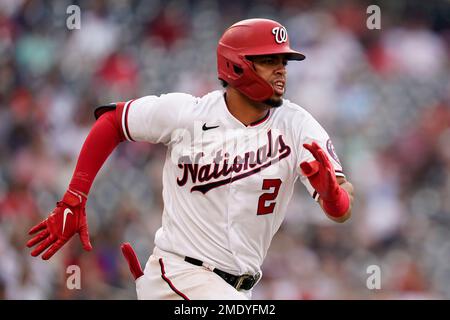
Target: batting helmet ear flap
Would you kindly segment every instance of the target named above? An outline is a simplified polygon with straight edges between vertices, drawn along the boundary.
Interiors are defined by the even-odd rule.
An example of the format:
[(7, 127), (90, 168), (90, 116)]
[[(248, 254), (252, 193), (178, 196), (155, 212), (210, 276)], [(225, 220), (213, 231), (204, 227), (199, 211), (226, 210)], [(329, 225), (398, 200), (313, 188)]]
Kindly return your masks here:
[(239, 79), (238, 79), (233, 83), (241, 92), (252, 100), (259, 101), (264, 101), (270, 98), (274, 93), (273, 87), (265, 80), (256, 73), (252, 62), (244, 57), (243, 62), (242, 74)]
[[(228, 53), (228, 48), (223, 48), (220, 54), (217, 55), (217, 59), (219, 74), (219, 79), (223, 80), (238, 90), (251, 99), (257, 101), (263, 101), (269, 99), (274, 93), (272, 86), (255, 72), (253, 63), (245, 57), (241, 57), (238, 59), (233, 58), (233, 53)], [(227, 56), (231, 56), (231, 59), (228, 59)]]

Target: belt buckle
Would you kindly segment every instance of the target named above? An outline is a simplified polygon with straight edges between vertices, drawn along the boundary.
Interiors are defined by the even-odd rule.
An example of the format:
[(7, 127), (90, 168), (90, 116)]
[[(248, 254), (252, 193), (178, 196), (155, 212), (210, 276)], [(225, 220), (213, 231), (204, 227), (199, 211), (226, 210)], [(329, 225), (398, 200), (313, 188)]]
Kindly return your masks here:
[(251, 275), (243, 275), (239, 277), (235, 285), (236, 290), (238, 290), (239, 291), (242, 284), (245, 279)]
[(253, 282), (252, 287), (256, 281), (254, 277), (252, 275), (248, 274), (243, 274), (245, 275), (240, 276), (237, 281), (235, 286), (236, 290), (238, 290), (239, 291), (244, 281), (245, 280), (251, 278)]

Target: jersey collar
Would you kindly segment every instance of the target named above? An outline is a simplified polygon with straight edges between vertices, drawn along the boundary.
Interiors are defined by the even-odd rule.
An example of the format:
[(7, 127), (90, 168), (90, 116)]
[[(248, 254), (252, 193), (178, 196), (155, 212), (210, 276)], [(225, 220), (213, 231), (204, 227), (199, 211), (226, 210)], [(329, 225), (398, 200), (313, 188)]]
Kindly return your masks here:
[(226, 104), (226, 100), (225, 98), (226, 92), (223, 92), (221, 101), (223, 106), (222, 106), (225, 111), (226, 116), (238, 127), (241, 128), (254, 128), (259, 126), (266, 122), (270, 117), (273, 112), (272, 109), (274, 108), (270, 108), (264, 117), (248, 125), (247, 126), (240, 121), (233, 115), (231, 113), (228, 108)]

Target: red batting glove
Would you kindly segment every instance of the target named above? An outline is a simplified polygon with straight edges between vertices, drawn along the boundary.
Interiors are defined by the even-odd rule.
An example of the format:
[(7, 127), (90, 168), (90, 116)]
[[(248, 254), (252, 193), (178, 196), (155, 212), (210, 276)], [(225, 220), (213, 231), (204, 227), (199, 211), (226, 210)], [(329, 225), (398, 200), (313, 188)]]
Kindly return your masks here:
[(136, 280), (144, 274), (142, 270), (142, 268), (135, 252), (130, 244), (131, 243), (123, 243), (121, 247), (122, 252), (124, 256), (128, 263), (129, 267), (130, 270), (133, 275), (134, 279)]
[(303, 173), (308, 179), (323, 201), (325, 211), (332, 216), (339, 217), (345, 214), (348, 210), (350, 203), (348, 193), (340, 187), (335, 176), (334, 169), (331, 163), (325, 153), (315, 141), (310, 145), (306, 143), (302, 145), (313, 155), (316, 160), (309, 162), (302, 162), (300, 166)]
[(48, 260), (76, 233), (78, 233), (84, 249), (88, 251), (92, 250), (92, 246), (90, 242), (88, 231), (88, 227), (85, 208), (87, 198), (76, 192), (69, 189), (64, 195), (62, 200), (58, 202), (56, 207), (46, 219), (29, 230), (29, 235), (32, 235), (39, 231), (41, 231), (26, 243), (29, 248), (39, 243), (39, 244), (31, 253), (33, 257), (40, 255), (44, 250), (48, 249), (42, 256), (42, 260)]

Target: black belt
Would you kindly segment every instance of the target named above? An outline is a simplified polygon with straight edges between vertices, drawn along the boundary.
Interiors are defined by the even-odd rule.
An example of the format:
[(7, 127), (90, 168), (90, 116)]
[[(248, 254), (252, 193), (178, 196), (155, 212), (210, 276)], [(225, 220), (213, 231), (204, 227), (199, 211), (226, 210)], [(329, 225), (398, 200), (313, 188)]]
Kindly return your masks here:
[[(218, 275), (237, 290), (243, 289), (246, 290), (250, 290), (256, 283), (260, 277), (260, 272), (254, 275), (246, 274), (238, 276), (231, 274), (216, 268), (215, 267), (212, 271)], [(197, 259), (189, 257), (185, 257), (184, 260), (194, 265), (203, 266), (203, 262)]]

